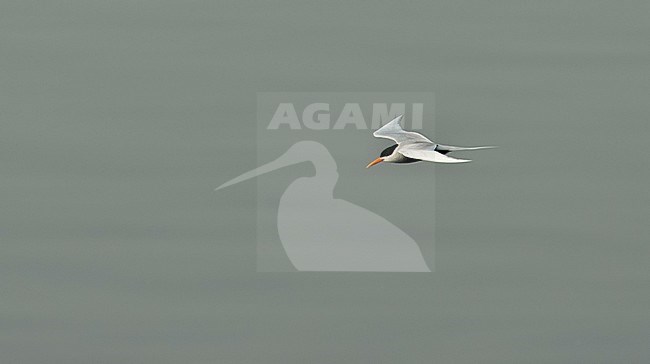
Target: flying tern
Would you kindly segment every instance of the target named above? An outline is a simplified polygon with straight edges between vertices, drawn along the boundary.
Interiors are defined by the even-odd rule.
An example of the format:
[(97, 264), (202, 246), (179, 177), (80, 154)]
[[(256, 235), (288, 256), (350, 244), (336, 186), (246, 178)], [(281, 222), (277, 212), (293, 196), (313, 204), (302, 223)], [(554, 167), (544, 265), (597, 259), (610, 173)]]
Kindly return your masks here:
[(470, 162), (470, 160), (454, 158), (446, 155), (451, 152), (496, 148), (492, 146), (464, 147), (445, 145), (434, 143), (422, 134), (416, 132), (403, 130), (400, 123), (404, 115), (400, 115), (373, 133), (373, 137), (390, 139), (397, 143), (383, 150), (378, 158), (369, 163), (365, 168), (368, 168), (381, 162), (397, 163), (401, 164), (425, 161), (439, 163), (461, 163)]

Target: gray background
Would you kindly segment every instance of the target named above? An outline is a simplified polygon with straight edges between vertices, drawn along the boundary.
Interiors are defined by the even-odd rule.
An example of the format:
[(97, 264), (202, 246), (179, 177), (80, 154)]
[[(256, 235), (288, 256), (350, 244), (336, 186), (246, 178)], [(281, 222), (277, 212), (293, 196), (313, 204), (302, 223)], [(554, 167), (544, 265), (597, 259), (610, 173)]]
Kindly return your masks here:
[[(5, 1), (0, 1), (0, 360), (4, 363), (248, 363), (646, 363), (650, 361), (649, 226), (649, 178), (650, 14), (647, 1), (344, 2), (72, 1)], [(213, 187), (257, 165), (254, 148), (256, 91), (311, 91), (432, 91), (436, 93), (436, 138), (468, 144), (494, 143), (502, 147), (468, 166), (436, 172), (436, 272), (432, 274), (256, 274), (255, 182), (233, 187), (223, 194), (211, 193)]]

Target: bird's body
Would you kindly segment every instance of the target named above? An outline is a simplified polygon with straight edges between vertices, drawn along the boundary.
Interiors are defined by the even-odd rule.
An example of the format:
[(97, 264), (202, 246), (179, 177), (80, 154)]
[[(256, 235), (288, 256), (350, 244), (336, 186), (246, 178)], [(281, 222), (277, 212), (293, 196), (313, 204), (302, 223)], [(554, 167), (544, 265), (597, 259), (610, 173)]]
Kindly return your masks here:
[(469, 160), (454, 158), (446, 155), (451, 152), (495, 148), (491, 146), (471, 147), (462, 147), (439, 144), (433, 142), (423, 135), (415, 132), (403, 130), (399, 123), (404, 116), (400, 115), (373, 133), (374, 137), (390, 139), (397, 143), (383, 150), (380, 156), (369, 164), (367, 168), (381, 162), (385, 162), (401, 164), (413, 163), (422, 161), (426, 161), (438, 163), (462, 163), (469, 162)]
[(399, 144), (395, 144), (387, 148), (382, 151), (381, 155), (384, 159), (384, 161), (389, 162), (401, 164), (415, 163), (420, 162), (420, 160), (407, 157), (400, 153), (395, 153), (395, 150), (398, 148)]

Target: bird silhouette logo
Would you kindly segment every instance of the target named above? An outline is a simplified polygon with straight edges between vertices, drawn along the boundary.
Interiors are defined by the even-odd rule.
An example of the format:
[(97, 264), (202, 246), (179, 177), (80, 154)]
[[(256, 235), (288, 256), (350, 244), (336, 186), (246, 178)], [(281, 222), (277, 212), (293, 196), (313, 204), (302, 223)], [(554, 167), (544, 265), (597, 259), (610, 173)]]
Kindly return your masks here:
[(307, 161), (312, 163), (316, 172), (314, 176), (297, 178), (286, 189), (280, 199), (277, 215), (277, 228), (281, 243), (290, 261), (298, 271), (346, 271), (369, 272), (431, 272), (417, 243), (405, 232), (381, 216), (367, 209), (342, 199), (337, 199), (332, 194), (338, 180), (337, 164), (328, 149), (321, 143), (314, 141), (299, 141), (291, 146), (285, 153), (275, 160), (243, 174), (219, 186), (216, 191), (244, 181), (288, 166)]

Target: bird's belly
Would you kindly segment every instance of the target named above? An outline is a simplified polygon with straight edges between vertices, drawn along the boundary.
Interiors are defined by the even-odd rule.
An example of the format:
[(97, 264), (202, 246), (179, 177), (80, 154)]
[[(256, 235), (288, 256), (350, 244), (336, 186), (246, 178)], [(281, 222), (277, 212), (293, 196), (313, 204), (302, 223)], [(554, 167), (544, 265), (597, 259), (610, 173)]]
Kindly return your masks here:
[(420, 160), (404, 156), (404, 155), (398, 152), (397, 153), (393, 153), (390, 157), (385, 159), (386, 162), (401, 164), (406, 164), (411, 163), (420, 162)]
[(422, 160), (407, 157), (405, 156), (401, 156), (403, 157), (392, 163), (405, 164), (419, 162)]

